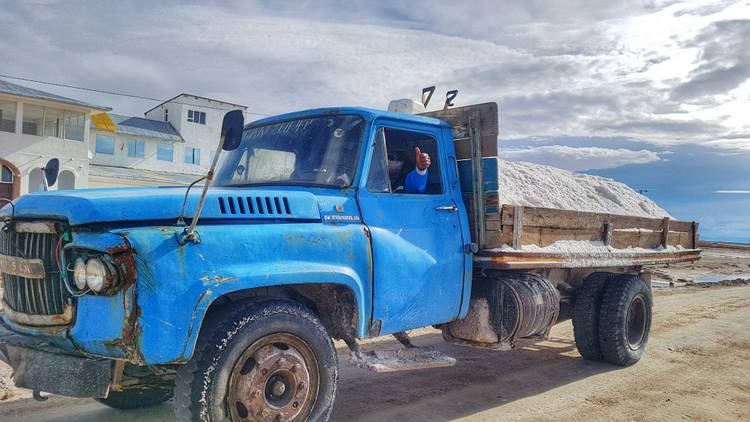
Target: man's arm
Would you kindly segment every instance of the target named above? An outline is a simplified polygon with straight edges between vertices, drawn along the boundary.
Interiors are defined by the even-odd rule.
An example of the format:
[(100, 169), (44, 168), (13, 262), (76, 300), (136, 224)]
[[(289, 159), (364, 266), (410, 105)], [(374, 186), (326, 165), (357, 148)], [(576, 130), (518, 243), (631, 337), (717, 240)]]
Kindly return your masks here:
[(428, 179), (428, 172), (427, 170), (432, 163), (428, 154), (422, 153), (419, 147), (415, 147), (416, 159), (416, 168), (407, 174), (405, 181), (405, 193), (425, 193)]
[(405, 179), (405, 187), (404, 189), (406, 193), (425, 193), (428, 179), (428, 175), (427, 168), (421, 171), (416, 168), (408, 173)]

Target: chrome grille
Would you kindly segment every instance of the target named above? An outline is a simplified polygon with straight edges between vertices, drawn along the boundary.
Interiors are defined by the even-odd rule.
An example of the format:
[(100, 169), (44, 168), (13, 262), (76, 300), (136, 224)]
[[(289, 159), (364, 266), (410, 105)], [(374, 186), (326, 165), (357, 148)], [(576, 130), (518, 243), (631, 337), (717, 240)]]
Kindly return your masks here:
[[(3, 295), (5, 306), (16, 313), (31, 315), (52, 316), (68, 314), (68, 302), (70, 295), (63, 284), (55, 259), (56, 247), (61, 234), (57, 233), (25, 232), (20, 232), (0, 230), (0, 254), (4, 255), (29, 259), (41, 259), (44, 264), (46, 274), (44, 279), (32, 279), (6, 273), (2, 273)], [(56, 319), (57, 323), (65, 323), (64, 319)]]

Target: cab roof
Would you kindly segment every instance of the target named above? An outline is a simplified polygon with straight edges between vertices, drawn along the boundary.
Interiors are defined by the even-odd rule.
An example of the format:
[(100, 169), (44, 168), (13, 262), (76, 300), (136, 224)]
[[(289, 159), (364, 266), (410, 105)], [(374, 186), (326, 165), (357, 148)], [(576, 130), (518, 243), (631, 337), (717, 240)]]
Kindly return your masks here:
[(393, 112), (363, 107), (358, 107), (346, 106), (342, 107), (318, 108), (282, 114), (264, 118), (250, 123), (244, 127), (253, 127), (297, 119), (331, 115), (357, 115), (361, 116), (367, 121), (372, 121), (379, 118), (385, 118), (407, 122), (431, 125), (435, 126), (450, 127), (448, 123), (438, 119), (424, 116)]

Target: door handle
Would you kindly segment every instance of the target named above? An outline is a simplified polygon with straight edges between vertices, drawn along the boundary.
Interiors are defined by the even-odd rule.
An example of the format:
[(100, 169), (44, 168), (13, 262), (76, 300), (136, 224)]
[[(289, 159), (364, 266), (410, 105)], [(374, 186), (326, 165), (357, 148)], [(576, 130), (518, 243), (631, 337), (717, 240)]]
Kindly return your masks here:
[(444, 211), (455, 212), (457, 211), (457, 207), (454, 205), (448, 205), (444, 206), (439, 206), (435, 208), (435, 210), (440, 211)]

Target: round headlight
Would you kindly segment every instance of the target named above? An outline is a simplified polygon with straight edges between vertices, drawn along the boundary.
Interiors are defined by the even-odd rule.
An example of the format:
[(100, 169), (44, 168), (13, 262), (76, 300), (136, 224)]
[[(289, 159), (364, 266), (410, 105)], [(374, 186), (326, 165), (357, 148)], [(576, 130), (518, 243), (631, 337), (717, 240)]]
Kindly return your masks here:
[(85, 260), (81, 257), (76, 259), (74, 266), (74, 279), (76, 287), (80, 290), (85, 290), (87, 285), (86, 274), (86, 264)]
[(96, 258), (90, 258), (87, 263), (85, 272), (86, 274), (86, 283), (89, 288), (95, 292), (101, 292), (105, 286), (105, 279), (107, 276), (107, 272), (104, 265), (100, 259)]

